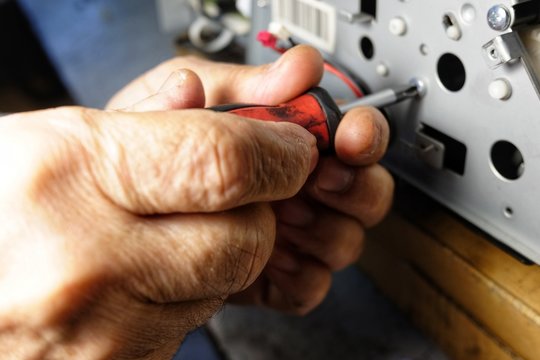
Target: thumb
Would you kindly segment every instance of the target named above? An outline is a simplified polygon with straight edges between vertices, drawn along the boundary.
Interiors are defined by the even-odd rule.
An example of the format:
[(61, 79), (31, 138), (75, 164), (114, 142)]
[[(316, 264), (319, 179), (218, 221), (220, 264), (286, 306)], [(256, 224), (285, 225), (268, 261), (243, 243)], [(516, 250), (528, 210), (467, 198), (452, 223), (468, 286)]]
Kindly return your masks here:
[(129, 107), (122, 109), (122, 111), (135, 112), (163, 111), (187, 108), (200, 108), (204, 107), (205, 101), (204, 89), (200, 78), (193, 72), (186, 69), (182, 69), (172, 72), (156, 93), (140, 101)]
[(285, 102), (302, 94), (312, 87), (318, 84), (323, 74), (323, 60), (319, 51), (306, 45), (299, 45), (286, 52), (276, 62), (259, 66), (251, 66), (232, 64), (218, 63), (195, 57), (178, 57), (167, 61), (137, 78), (114, 96), (106, 108), (124, 108), (132, 104), (134, 98), (143, 99), (155, 94), (170, 74), (180, 69), (188, 69), (198, 74), (204, 86), (206, 98), (206, 106), (210, 106), (227, 103), (257, 103), (273, 105)]
[(213, 69), (211, 77), (203, 77), (203, 81), (207, 89), (207, 103), (211, 105), (227, 103), (258, 103), (268, 105), (276, 105), (290, 100), (302, 94), (320, 82), (323, 74), (323, 60), (318, 50), (305, 45), (299, 45), (284, 53), (276, 62), (255, 67), (241, 66), (233, 66), (228, 71), (218, 68)]

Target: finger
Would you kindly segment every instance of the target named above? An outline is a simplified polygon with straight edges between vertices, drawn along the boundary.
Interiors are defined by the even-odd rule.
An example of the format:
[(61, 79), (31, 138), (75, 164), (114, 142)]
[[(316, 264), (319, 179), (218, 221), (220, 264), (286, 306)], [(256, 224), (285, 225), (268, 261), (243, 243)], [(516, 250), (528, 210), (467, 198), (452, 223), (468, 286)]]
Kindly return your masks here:
[(283, 247), (276, 247), (271, 258), (272, 265), (268, 265), (261, 275), (251, 287), (244, 291), (230, 296), (227, 301), (238, 304), (254, 304), (297, 315), (304, 315), (315, 309), (325, 298), (331, 286), (331, 271), (321, 263), (307, 257), (299, 255), (290, 249)]
[[(212, 78), (216, 80), (209, 95), (209, 103), (214, 104), (233, 102), (255, 102), (263, 104), (273, 105), (285, 102), (302, 94), (320, 82), (323, 74), (323, 59), (318, 51), (308, 46), (301, 45), (291, 49), (283, 55), (274, 63), (256, 67), (237, 67), (234, 72), (230, 72), (221, 77), (213, 76)], [(239, 85), (231, 89), (230, 83)]]
[(187, 110), (167, 112), (128, 113), (120, 112), (104, 112), (86, 109), (68, 108), (54, 113), (86, 119), (90, 131), (86, 146), (89, 152), (90, 172), (100, 192), (119, 207), (136, 214), (163, 214), (181, 212), (214, 212), (256, 202), (279, 200), (293, 196), (302, 187), (318, 158), (315, 137), (299, 126), (292, 124), (255, 121), (228, 114), (202, 110)]
[(137, 298), (145, 299), (154, 303), (165, 303), (227, 297), (231, 293), (241, 291), (251, 284), (260, 274), (272, 252), (275, 236), (275, 221), (271, 208), (266, 204), (255, 204), (220, 213), (160, 216), (144, 219), (138, 219), (129, 225), (131, 232), (124, 243), (116, 244), (113, 250), (118, 254), (117, 258), (121, 261), (126, 287)]
[[(350, 217), (324, 207), (320, 207), (314, 211), (303, 199), (297, 198), (285, 201), (274, 207), (278, 221), (278, 230), (277, 243), (294, 247), (297, 252), (309, 255), (321, 262), (334, 271), (340, 270), (356, 261), (362, 251), (364, 240), (364, 229), (358, 221)], [(306, 214), (312, 212), (311, 221), (305, 223)]]
[(357, 108), (348, 112), (342, 120), (339, 126), (336, 134), (335, 145), (336, 153), (339, 159), (348, 164), (357, 166), (373, 164), (382, 158), (387, 148), (389, 139), (389, 127), (387, 122), (383, 115), (376, 108)]
[(135, 80), (111, 99), (108, 108), (124, 108), (131, 105), (134, 99), (144, 99), (156, 93), (160, 86), (171, 73), (180, 68), (189, 69), (198, 74), (204, 84), (206, 99), (206, 106), (228, 103), (257, 103), (273, 105), (285, 102), (298, 96), (317, 84), (323, 76), (323, 59), (316, 49), (302, 45), (293, 48), (280, 57), (275, 63), (258, 66), (252, 66), (217, 63), (194, 57), (179, 57), (166, 62)]
[(331, 208), (348, 215), (358, 220), (367, 227), (373, 226), (382, 220), (389, 210), (391, 206), (394, 187), (393, 177), (380, 165), (357, 168), (352, 168), (342, 164), (337, 159), (325, 158), (320, 161), (319, 166), (305, 189), (313, 199)]
[(321, 264), (308, 258), (298, 258), (300, 266), (300, 270), (295, 272), (283, 271), (274, 267), (269, 267), (263, 272), (268, 278), (268, 283), (266, 291), (266, 295), (263, 299), (263, 304), (277, 310), (298, 315), (304, 315), (315, 309), (325, 298), (331, 286), (331, 273), (328, 268)]
[(189, 108), (200, 108), (204, 107), (205, 102), (203, 85), (198, 76), (193, 71), (183, 69), (173, 72), (161, 87), (156, 93), (128, 107), (120, 110), (131, 112), (163, 111)]

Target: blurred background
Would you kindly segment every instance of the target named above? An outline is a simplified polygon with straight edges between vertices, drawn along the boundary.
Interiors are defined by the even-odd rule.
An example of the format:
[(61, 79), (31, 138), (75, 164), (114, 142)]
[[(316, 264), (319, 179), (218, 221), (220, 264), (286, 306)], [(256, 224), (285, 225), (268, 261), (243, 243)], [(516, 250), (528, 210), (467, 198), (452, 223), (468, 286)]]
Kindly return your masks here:
[[(101, 108), (114, 93), (138, 75), (173, 56), (190, 52), (202, 55), (207, 48), (198, 49), (188, 41), (188, 28), (202, 13), (200, 1), (96, 0), (0, 0), (0, 42), (2, 49), (0, 59), (0, 111), (9, 112), (46, 107), (60, 104), (75, 103), (86, 106)], [(208, 56), (216, 56), (223, 60), (243, 61), (242, 46), (238, 45), (249, 28), (248, 20), (237, 15), (234, 1), (215, 1), (209, 8), (215, 18), (221, 18), (214, 23), (219, 25), (224, 12), (234, 14), (240, 25), (239, 32), (243, 32), (212, 48)], [(199, 34), (204, 41), (211, 40), (222, 31), (222, 27), (213, 27), (204, 23)]]

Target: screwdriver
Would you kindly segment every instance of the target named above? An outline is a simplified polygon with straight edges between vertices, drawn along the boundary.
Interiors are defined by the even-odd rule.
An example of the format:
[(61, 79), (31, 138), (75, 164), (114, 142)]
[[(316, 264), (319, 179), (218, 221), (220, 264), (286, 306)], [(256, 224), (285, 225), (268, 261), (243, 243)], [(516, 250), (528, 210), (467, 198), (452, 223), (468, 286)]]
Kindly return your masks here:
[(420, 95), (420, 85), (416, 83), (406, 85), (380, 91), (343, 105), (339, 107), (326, 90), (320, 87), (314, 87), (304, 94), (286, 103), (275, 106), (271, 106), (251, 104), (229, 104), (210, 107), (209, 110), (232, 113), (241, 116), (259, 120), (281, 122), (291, 122), (302, 126), (316, 137), (318, 149), (322, 152), (329, 152), (333, 151), (334, 140), (338, 125), (345, 113), (358, 106), (371, 106), (381, 108), (392, 105)]

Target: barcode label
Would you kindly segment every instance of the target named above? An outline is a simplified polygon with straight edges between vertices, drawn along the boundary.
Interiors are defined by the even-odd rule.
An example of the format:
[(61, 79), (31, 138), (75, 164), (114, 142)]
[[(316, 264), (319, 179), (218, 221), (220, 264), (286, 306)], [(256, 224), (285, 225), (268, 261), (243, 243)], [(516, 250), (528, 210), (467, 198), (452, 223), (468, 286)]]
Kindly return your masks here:
[(336, 36), (336, 8), (319, 0), (273, 0), (272, 15), (274, 22), (278, 22), (284, 25), (294, 35), (323, 50), (333, 53), (335, 48)]

